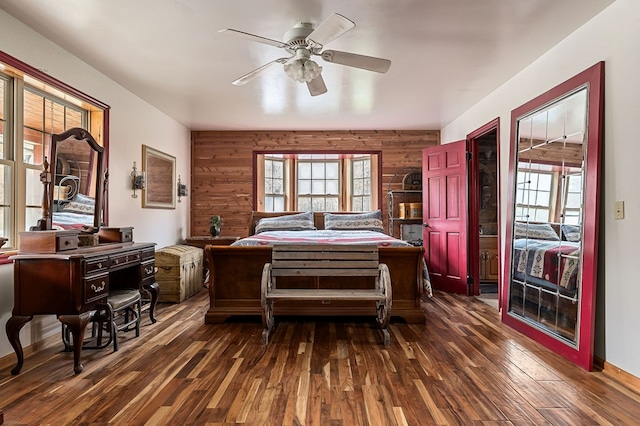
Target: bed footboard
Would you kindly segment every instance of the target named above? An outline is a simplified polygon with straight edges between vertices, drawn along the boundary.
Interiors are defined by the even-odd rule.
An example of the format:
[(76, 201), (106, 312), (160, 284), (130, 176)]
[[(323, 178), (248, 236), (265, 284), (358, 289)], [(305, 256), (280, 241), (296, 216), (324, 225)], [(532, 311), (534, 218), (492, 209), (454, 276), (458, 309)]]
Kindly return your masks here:
[[(233, 316), (262, 316), (261, 297), (261, 278), (264, 265), (271, 261), (271, 247), (267, 246), (252, 247), (218, 246), (207, 245), (205, 249), (210, 275), (209, 295), (210, 305), (205, 317), (205, 323), (220, 323)], [(389, 266), (393, 291), (393, 304), (392, 317), (400, 318), (408, 323), (425, 323), (425, 315), (420, 306), (422, 291), (423, 249), (419, 247), (379, 247), (380, 262)], [(289, 303), (285, 301), (278, 304), (276, 314), (281, 315), (336, 316), (366, 316), (375, 315), (376, 304), (370, 301), (337, 300), (325, 301), (312, 300), (303, 302), (297, 301)], [(365, 276), (358, 280), (353, 277), (291, 277), (284, 285), (294, 288), (369, 288), (372, 284)]]

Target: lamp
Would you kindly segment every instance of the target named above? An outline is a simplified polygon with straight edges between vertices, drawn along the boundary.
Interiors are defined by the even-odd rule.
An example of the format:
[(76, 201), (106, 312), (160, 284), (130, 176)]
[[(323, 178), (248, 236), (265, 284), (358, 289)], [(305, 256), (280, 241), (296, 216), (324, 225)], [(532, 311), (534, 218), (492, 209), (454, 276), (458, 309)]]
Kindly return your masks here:
[(141, 190), (145, 188), (145, 172), (138, 172), (135, 160), (133, 163), (131, 175), (131, 183), (133, 191), (132, 198), (137, 198), (136, 190)]
[(284, 71), (290, 78), (301, 83), (307, 83), (321, 75), (322, 67), (315, 62), (309, 59), (310, 57), (310, 53), (307, 49), (301, 48), (297, 50), (295, 58), (284, 65)]

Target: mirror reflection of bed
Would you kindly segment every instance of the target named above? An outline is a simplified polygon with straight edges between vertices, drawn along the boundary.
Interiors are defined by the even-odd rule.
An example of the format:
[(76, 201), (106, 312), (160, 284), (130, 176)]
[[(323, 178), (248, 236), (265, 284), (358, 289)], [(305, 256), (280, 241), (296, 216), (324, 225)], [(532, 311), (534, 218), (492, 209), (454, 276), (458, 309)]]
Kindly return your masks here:
[(52, 185), (53, 196), (52, 213), (52, 229), (81, 229), (94, 226), (94, 222), (96, 199), (96, 174), (97, 152), (84, 140), (70, 138), (57, 143), (55, 170)]
[(511, 313), (538, 324), (541, 328), (573, 342), (577, 337), (580, 276), (582, 221), (584, 144), (586, 107), (586, 90), (582, 90), (531, 116), (520, 121), (519, 131), (512, 261), (509, 309)]

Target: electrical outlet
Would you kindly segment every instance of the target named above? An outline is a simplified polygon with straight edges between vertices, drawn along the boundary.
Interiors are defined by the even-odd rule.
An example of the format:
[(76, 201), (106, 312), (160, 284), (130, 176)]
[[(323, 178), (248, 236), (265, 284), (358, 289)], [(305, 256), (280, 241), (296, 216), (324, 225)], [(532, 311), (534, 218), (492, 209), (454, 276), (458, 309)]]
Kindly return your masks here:
[(617, 221), (618, 220), (624, 219), (624, 201), (615, 201), (614, 206), (614, 217)]

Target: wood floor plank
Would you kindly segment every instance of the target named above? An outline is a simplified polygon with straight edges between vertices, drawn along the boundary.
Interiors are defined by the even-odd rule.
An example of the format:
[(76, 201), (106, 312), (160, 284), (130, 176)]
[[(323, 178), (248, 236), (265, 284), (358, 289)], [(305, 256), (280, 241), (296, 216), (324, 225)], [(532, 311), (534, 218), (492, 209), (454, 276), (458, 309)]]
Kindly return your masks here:
[(421, 301), (427, 320), (425, 325), (390, 323), (391, 345), (384, 346), (373, 318), (276, 318), (277, 325), (269, 345), (261, 345), (262, 318), (237, 318), (222, 324), (203, 324), (209, 301), (205, 291), (179, 304), (159, 304), (156, 324), (144, 320), (140, 337), (123, 332), (118, 353), (108, 349), (83, 351), (84, 373), (73, 374), (73, 354), (63, 351), (57, 335), (39, 344), (37, 350), (27, 350), (23, 371), (15, 377), (9, 373), (16, 357), (0, 360), (0, 406), (4, 410), (4, 425), (84, 424), (99, 425), (292, 425), (315, 424), (338, 426), (390, 424), (395, 425), (470, 424), (476, 425), (543, 424), (632, 424), (640, 418), (640, 391), (599, 372), (586, 372), (501, 323), (498, 312), (474, 298), (435, 292), (434, 298)]

